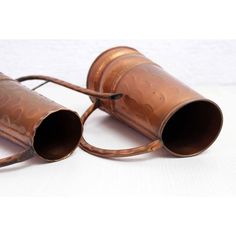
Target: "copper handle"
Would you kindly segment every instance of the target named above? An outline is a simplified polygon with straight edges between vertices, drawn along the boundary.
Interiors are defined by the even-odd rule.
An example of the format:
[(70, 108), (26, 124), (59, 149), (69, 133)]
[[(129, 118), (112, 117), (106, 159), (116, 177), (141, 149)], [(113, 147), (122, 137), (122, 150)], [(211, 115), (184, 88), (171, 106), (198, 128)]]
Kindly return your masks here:
[[(161, 148), (163, 143), (159, 140), (157, 140), (153, 141), (148, 144), (141, 146), (133, 148), (120, 150), (114, 150), (104, 149), (93, 146), (86, 141), (82, 135), (79, 146), (85, 151), (91, 154), (105, 158), (128, 157), (126, 156), (129, 156), (138, 155), (146, 153), (155, 151)], [(83, 125), (89, 116), (100, 106), (99, 104), (99, 100), (95, 100), (97, 101), (91, 105), (86, 111), (81, 118), (81, 121)]]
[[(26, 76), (15, 79), (19, 82), (21, 82), (31, 80), (43, 80), (47, 82), (52, 82), (52, 83), (60, 85), (73, 90), (96, 98), (105, 99), (110, 99), (114, 100), (119, 98), (123, 95), (119, 93), (105, 93), (97, 92), (93, 90), (87, 89), (74, 84), (55, 78), (49, 76), (39, 75), (28, 75), (30, 76)], [(45, 84), (44, 82), (43, 84)]]
[(19, 153), (12, 155), (11, 156), (0, 159), (0, 167), (2, 167), (10, 165), (17, 163), (22, 162), (31, 158), (34, 157), (34, 153), (35, 154), (33, 150), (31, 149), (33, 148), (29, 148), (29, 149), (23, 151)]

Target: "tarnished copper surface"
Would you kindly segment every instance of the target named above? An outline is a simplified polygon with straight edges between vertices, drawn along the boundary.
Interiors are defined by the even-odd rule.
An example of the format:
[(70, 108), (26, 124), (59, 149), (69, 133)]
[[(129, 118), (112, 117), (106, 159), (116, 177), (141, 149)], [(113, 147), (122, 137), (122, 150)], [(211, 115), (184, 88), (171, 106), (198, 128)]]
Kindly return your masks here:
[(27, 88), (15, 80), (13, 80), (1, 73), (0, 76), (0, 135), (24, 147), (27, 151), (21, 155), (16, 155), (12, 157), (3, 159), (0, 160), (0, 166), (4, 166), (27, 159), (26, 156), (30, 157), (29, 153), (39, 156), (48, 161), (56, 161), (66, 158), (77, 146), (82, 133), (82, 127), (80, 119), (77, 113), (70, 110)]
[[(221, 129), (223, 120), (222, 113), (219, 107), (213, 102), (207, 99), (192, 89), (180, 82), (158, 65), (147, 58), (136, 50), (128, 47), (117, 47), (106, 51), (97, 58), (91, 67), (88, 76), (87, 83), (87, 87), (98, 92), (107, 93), (122, 93), (123, 97), (115, 101), (109, 100), (101, 100), (99, 103), (99, 108), (105, 111), (151, 139), (160, 141), (165, 149), (174, 155), (179, 156), (190, 156), (198, 154), (210, 146), (217, 137)], [(99, 149), (90, 145), (82, 138), (80, 145), (83, 149), (98, 156), (111, 157), (124, 156), (123, 151)], [(86, 117), (91, 114), (91, 110), (88, 109)], [(133, 150), (133, 155), (138, 153)], [(94, 103), (95, 98), (91, 98)], [(160, 146), (158, 141), (157, 146)]]

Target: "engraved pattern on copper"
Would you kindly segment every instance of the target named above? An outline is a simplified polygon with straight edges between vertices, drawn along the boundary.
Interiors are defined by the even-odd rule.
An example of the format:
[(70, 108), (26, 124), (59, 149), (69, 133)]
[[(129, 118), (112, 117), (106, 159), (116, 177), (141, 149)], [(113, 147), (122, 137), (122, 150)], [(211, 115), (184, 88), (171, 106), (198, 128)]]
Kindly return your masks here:
[(0, 167), (6, 166), (12, 164), (23, 161), (32, 157), (38, 156), (47, 161), (56, 161), (64, 159), (77, 147), (82, 133), (82, 127), (80, 119), (77, 113), (69, 110), (66, 108), (43, 96), (27, 88), (17, 81), (10, 78), (0, 72), (0, 135), (25, 148), (25, 151), (6, 158), (0, 159)]
[[(107, 100), (100, 101), (99, 108), (133, 128), (153, 140), (160, 140), (166, 150), (172, 154), (179, 157), (197, 155), (209, 147), (215, 140), (220, 132), (222, 126), (223, 120), (222, 112), (216, 104), (182, 83), (167, 72), (157, 64), (151, 61), (135, 49), (127, 47), (116, 47), (103, 52), (93, 63), (88, 74), (87, 83), (87, 87), (98, 92), (110, 92), (124, 94), (121, 98), (115, 101)], [(102, 156), (102, 151), (81, 141), (80, 145), (83, 149), (95, 155)], [(109, 153), (104, 152), (103, 157), (114, 157), (119, 156), (119, 151), (114, 151), (110, 150)], [(91, 98), (92, 102), (96, 102), (94, 98)]]

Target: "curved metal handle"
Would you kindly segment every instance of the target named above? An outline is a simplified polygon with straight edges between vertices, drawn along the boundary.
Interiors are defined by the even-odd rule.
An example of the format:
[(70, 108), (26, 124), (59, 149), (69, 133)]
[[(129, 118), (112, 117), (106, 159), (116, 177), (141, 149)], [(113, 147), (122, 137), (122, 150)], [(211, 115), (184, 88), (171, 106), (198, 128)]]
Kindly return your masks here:
[[(96, 98), (105, 99), (110, 99), (114, 100), (119, 98), (123, 95), (119, 93), (104, 93), (96, 92), (96, 91), (84, 88), (59, 79), (48, 76), (40, 75), (28, 75), (30, 76), (26, 76), (15, 79), (19, 82), (21, 82), (31, 80), (43, 80), (47, 82), (52, 82), (52, 83), (60, 85), (78, 92), (91, 96)], [(45, 83), (41, 84), (44, 85)], [(38, 86), (37, 87), (38, 89)]]
[(10, 165), (17, 163), (22, 162), (31, 158), (34, 157), (34, 151), (30, 148), (26, 150), (8, 157), (0, 159), (0, 167), (2, 167)]
[[(159, 140), (157, 140), (153, 141), (148, 144), (134, 148), (119, 150), (114, 150), (104, 149), (93, 146), (86, 141), (82, 135), (79, 146), (85, 151), (89, 153), (100, 157), (107, 158), (125, 157), (129, 156), (138, 155), (146, 153), (155, 151), (161, 148), (163, 143)], [(99, 100), (98, 100), (90, 106), (86, 111), (81, 118), (81, 121), (83, 125), (89, 116), (98, 108), (99, 108)]]

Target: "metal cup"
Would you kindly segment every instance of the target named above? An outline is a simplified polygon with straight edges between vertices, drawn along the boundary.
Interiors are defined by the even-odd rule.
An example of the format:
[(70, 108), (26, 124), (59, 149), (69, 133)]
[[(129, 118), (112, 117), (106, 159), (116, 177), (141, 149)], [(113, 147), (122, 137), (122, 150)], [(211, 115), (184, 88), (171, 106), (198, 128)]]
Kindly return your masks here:
[(215, 140), (220, 132), (223, 121), (222, 113), (219, 107), (212, 101), (204, 97), (192, 89), (182, 83), (169, 74), (161, 67), (147, 58), (135, 49), (127, 47), (117, 47), (106, 51), (99, 56), (92, 65), (89, 72), (87, 80), (87, 88), (92, 89), (98, 92), (121, 93), (123, 94), (122, 98), (114, 101), (110, 100), (100, 100), (91, 97), (93, 104), (85, 113), (82, 117), (82, 123), (84, 123), (91, 113), (98, 107), (154, 141), (141, 147), (122, 150), (110, 150), (98, 148), (91, 145), (83, 138), (81, 139), (80, 146), (86, 151), (95, 155), (103, 157), (120, 157), (140, 154), (153, 151), (163, 147), (173, 155), (183, 157), (196, 155), (207, 149)]
[(22, 152), (7, 158), (0, 159), (0, 167), (20, 162), (35, 156), (36, 155), (45, 160), (50, 162), (62, 160), (69, 156), (77, 146), (81, 137), (83, 128), (79, 117), (77, 113), (68, 109), (29, 89), (18, 82), (18, 81), (11, 79), (0, 72), (0, 135), (23, 147), (26, 150)]

